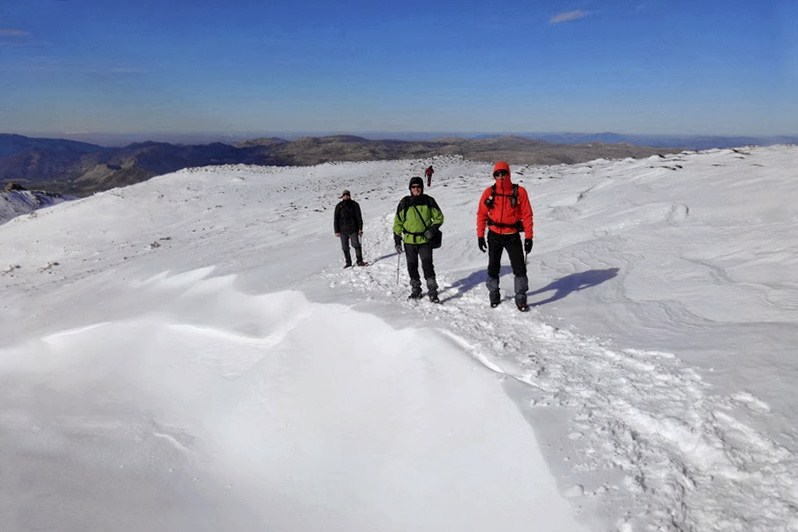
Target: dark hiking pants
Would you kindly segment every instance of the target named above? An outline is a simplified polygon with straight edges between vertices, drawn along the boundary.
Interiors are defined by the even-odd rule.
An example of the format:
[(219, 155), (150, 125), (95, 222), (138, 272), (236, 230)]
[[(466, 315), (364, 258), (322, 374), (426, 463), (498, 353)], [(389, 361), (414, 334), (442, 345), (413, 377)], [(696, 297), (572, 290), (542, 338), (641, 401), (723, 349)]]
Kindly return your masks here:
[(507, 250), (514, 276), (514, 290), (516, 303), (527, 303), (528, 280), (522, 240), (519, 233), (515, 233), (503, 235), (488, 230), (487, 244), (489, 260), (487, 272), (488, 276), (486, 284), (492, 299), (498, 297), (499, 291), (499, 278), (501, 266), (501, 258), (504, 250)]
[(419, 258), (420, 260), (429, 295), (433, 297), (437, 295), (438, 286), (436, 281), (433, 260), (433, 248), (428, 244), (405, 244), (405, 250), (407, 265), (411, 288), (414, 294), (420, 293), (421, 289), (421, 282), (419, 274)]
[(362, 250), (358, 233), (356, 231), (351, 233), (341, 233), (340, 237), (342, 248), (345, 258), (346, 264), (351, 265), (352, 263), (350, 251), (350, 246), (355, 249), (356, 257), (357, 262), (362, 262)]

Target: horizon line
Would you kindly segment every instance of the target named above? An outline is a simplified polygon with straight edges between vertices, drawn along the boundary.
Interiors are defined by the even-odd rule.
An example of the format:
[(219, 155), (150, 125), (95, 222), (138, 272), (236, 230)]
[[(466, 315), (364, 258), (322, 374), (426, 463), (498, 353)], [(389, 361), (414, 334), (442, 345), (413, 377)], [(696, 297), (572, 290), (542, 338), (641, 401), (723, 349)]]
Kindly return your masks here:
[(161, 142), (168, 143), (191, 140), (211, 143), (229, 141), (238, 142), (263, 138), (278, 138), (289, 141), (307, 137), (321, 138), (335, 136), (350, 136), (363, 138), (367, 140), (400, 140), (404, 141), (421, 140), (433, 141), (442, 138), (518, 137), (535, 139), (537, 137), (589, 137), (610, 136), (634, 139), (745, 139), (771, 141), (781, 139), (793, 142), (798, 141), (798, 134), (723, 134), (701, 133), (627, 133), (611, 131), (590, 132), (570, 131), (517, 131), (509, 132), (437, 131), (406, 131), (396, 132), (372, 130), (368, 131), (350, 132), (316, 130), (314, 131), (280, 131), (228, 133), (222, 132), (172, 132), (128, 133), (90, 132), (46, 133), (42, 132), (16, 133), (0, 132), (0, 134), (24, 136), (28, 138), (69, 140), (97, 144), (101, 146), (103, 142), (124, 143)]

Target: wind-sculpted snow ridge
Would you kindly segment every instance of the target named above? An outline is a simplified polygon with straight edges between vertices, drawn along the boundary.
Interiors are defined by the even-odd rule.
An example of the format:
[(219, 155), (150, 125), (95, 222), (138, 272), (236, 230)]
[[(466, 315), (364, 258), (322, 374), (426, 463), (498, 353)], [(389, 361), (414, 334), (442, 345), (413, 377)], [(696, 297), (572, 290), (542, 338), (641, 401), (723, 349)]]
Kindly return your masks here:
[[(551, 448), (552, 462), (570, 465), (562, 487), (578, 507), (591, 507), (594, 514), (616, 517), (614, 525), (619, 531), (657, 530), (740, 531), (798, 530), (798, 455), (736, 415), (741, 410), (768, 417), (768, 405), (747, 393), (723, 395), (702, 379), (699, 371), (686, 365), (676, 353), (631, 348), (548, 324), (537, 309), (525, 314), (516, 312), (510, 295), (496, 310), (488, 307), (483, 272), (438, 272), (442, 305), (406, 300), (407, 275), (404, 260), (389, 251), (368, 268), (342, 272), (327, 270), (330, 286), (368, 295), (368, 300), (393, 300), (412, 321), (419, 322), (459, 344), (464, 352), (506, 378), (526, 384), (520, 407), (532, 420), (544, 416), (547, 409), (563, 409), (570, 413), (568, 425), (557, 438), (542, 442)], [(662, 204), (635, 216), (617, 216), (620, 224), (607, 230), (613, 232), (629, 230), (629, 224), (679, 223), (689, 215), (688, 205)], [(574, 168), (548, 168), (550, 177), (578, 171)], [(391, 250), (390, 236), (371, 244), (380, 250)], [(675, 164), (691, 155), (664, 157), (662, 167)], [(380, 217), (389, 236), (392, 212)], [(512, 274), (504, 269), (503, 285), (511, 285)], [(634, 163), (612, 162), (615, 169)], [(714, 152), (693, 157), (718, 155)]]
[[(545, 517), (552, 530), (579, 530), (551, 477), (529, 480), (528, 473), (509, 477), (507, 471), (545, 469), (529, 429), (498, 386), (486, 395), (484, 382), (494, 385), (488, 372), (480, 373), (453, 349), (444, 355), (440, 339), (425, 343), (436, 354), (409, 352), (423, 331), (395, 328), (377, 317), (336, 304), (311, 303), (298, 290), (252, 295), (236, 289), (236, 275), (214, 276), (212, 267), (177, 273), (166, 271), (119, 287), (115, 300), (127, 302), (124, 317), (109, 315), (85, 319), (79, 327), (55, 330), (21, 346), (0, 349), (0, 379), (6, 393), (0, 395), (3, 481), (0, 490), (6, 505), (0, 507), (0, 530), (239, 530), (383, 530), (387, 531), (492, 530), (526, 532), (531, 500), (566, 518)], [(20, 490), (27, 501), (47, 493), (47, 504), (37, 506), (14, 502)], [(358, 337), (357, 346), (339, 339)], [(53, 475), (52, 458), (57, 457), (57, 475)], [(32, 448), (40, 451), (14, 460)]]

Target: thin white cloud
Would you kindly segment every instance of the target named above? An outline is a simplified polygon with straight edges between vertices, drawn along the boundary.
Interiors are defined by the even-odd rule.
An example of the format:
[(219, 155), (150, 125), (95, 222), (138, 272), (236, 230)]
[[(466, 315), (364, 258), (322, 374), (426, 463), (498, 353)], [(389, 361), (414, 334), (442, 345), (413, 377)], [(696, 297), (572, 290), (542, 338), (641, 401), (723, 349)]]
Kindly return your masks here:
[(26, 37), (31, 36), (29, 32), (22, 30), (14, 29), (0, 28), (0, 37)]
[(571, 11), (559, 13), (550, 18), (550, 24), (558, 24), (572, 21), (581, 19), (589, 16), (589, 12), (581, 10), (575, 10)]

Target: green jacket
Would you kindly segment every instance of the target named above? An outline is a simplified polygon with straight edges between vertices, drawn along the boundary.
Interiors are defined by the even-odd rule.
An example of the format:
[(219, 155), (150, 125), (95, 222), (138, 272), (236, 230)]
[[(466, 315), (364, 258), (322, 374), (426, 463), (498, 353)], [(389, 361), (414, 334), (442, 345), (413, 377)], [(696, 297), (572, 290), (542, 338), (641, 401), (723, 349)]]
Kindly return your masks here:
[(403, 235), (403, 243), (408, 244), (426, 244), (429, 240), (423, 234), (429, 228), (436, 230), (443, 224), (444, 218), (443, 214), (435, 200), (426, 194), (422, 194), (416, 197), (410, 195), (403, 198), (398, 205), (393, 225), (393, 231), (395, 235)]

